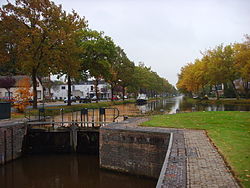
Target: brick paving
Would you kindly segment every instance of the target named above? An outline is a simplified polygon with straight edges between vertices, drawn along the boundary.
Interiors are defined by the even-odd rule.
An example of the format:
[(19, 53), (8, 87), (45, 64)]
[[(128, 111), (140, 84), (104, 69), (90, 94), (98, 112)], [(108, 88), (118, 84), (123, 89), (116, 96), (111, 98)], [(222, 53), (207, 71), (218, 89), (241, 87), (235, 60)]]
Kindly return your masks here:
[(220, 155), (213, 145), (210, 142), (204, 131), (192, 130), (184, 130), (185, 146), (187, 151), (187, 187), (203, 187), (226, 188), (226, 187), (230, 188), (239, 187), (234, 178), (227, 167), (226, 167), (225, 163)]

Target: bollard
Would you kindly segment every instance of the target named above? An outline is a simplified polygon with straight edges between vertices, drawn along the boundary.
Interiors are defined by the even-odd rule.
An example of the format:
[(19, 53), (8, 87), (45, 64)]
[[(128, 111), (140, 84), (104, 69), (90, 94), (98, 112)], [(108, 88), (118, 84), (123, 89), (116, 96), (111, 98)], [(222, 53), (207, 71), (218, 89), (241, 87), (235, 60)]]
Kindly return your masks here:
[[(105, 117), (106, 112), (105, 114), (105, 108), (99, 108), (99, 122), (103, 122), (106, 118)], [(100, 123), (100, 126), (102, 126), (102, 123)]]
[[(86, 118), (88, 122), (88, 109), (86, 108), (83, 109), (81, 109), (81, 128), (83, 124), (82, 125), (82, 121), (84, 121), (84, 128), (85, 126)], [(83, 119), (82, 117), (83, 115)], [(87, 123), (87, 125), (88, 125), (88, 124)]]
[(62, 108), (60, 109), (61, 113), (62, 127), (64, 126), (63, 120), (64, 122), (64, 109)]

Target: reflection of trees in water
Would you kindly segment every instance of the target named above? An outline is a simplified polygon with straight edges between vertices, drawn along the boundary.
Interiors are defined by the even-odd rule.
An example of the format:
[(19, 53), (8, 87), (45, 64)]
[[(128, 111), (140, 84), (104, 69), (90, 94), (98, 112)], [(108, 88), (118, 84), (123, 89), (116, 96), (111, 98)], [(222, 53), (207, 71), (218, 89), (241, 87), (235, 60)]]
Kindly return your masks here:
[(216, 104), (193, 104), (184, 99), (180, 104), (180, 110), (182, 111), (186, 111), (190, 112), (193, 111), (250, 111), (250, 105), (234, 105)]
[(158, 113), (162, 111), (163, 109), (165, 112), (169, 112), (174, 105), (175, 105), (175, 101), (168, 99), (163, 99), (161, 100), (153, 101), (146, 103), (148, 104), (142, 105), (138, 105), (137, 107), (141, 112), (142, 113), (146, 113), (151, 112)]
[(161, 112), (162, 113), (164, 109), (164, 113), (175, 113), (178, 108), (181, 112), (204, 111), (250, 111), (250, 105), (234, 105), (214, 104), (194, 104), (190, 102), (184, 98), (180, 97), (176, 97), (174, 98), (166, 99), (149, 102), (150, 103), (141, 106), (137, 106), (137, 107), (141, 112), (142, 113), (153, 113), (153, 114)]

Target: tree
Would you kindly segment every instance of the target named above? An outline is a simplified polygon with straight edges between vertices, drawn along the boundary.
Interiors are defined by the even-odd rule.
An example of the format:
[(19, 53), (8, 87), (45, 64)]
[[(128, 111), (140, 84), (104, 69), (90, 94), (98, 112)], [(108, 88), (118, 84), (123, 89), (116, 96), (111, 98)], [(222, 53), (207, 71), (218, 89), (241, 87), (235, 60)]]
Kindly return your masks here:
[(125, 92), (125, 89), (129, 86), (133, 86), (134, 82), (134, 77), (135, 67), (134, 63), (130, 61), (127, 57), (124, 57), (124, 58), (119, 67), (117, 75), (118, 75), (118, 79), (119, 83), (118, 83), (122, 88), (122, 97), (124, 101)]
[(110, 65), (110, 73), (108, 77), (107, 78), (107, 82), (110, 84), (111, 88), (111, 100), (113, 100), (114, 90), (116, 88), (121, 88), (118, 86), (122, 86), (123, 100), (124, 100), (125, 91), (125, 87), (128, 86), (131, 79), (133, 75), (134, 67), (133, 63), (131, 63), (127, 57), (126, 53), (118, 46), (116, 48), (116, 53), (113, 60)]
[[(208, 57), (208, 72), (210, 83), (214, 85), (216, 87), (218, 84), (230, 82), (230, 84), (232, 84), (237, 99), (239, 99), (239, 95), (236, 88), (234, 81), (235, 80), (239, 77), (239, 73), (235, 66), (234, 55), (234, 51), (230, 44), (224, 47), (222, 46), (224, 45), (220, 45), (218, 46), (212, 50), (207, 51)], [(217, 97), (218, 99), (218, 94)]]
[(96, 102), (99, 102), (98, 85), (100, 80), (103, 79), (107, 80), (110, 76), (110, 71), (111, 63), (115, 61), (114, 60), (116, 56), (116, 50), (115, 45), (111, 38), (107, 36), (104, 36), (104, 33), (90, 30), (85, 30), (83, 36), (81, 40), (81, 47), (82, 47), (84, 51), (81, 56), (82, 58), (82, 69), (88, 72), (91, 76), (95, 78), (94, 82), (96, 95), (97, 99)]
[(182, 89), (187, 92), (190, 92), (192, 96), (192, 93), (194, 93), (198, 92), (199, 88), (200, 85), (197, 83), (195, 83), (194, 74), (195, 68), (195, 64), (191, 63), (190, 63), (185, 66), (181, 68), (181, 74), (179, 74), (179, 79), (177, 85), (178, 89)]
[[(0, 36), (1, 46), (6, 49), (1, 50), (1, 58), (3, 63), (14, 62), (20, 69), (24, 73), (31, 76), (32, 80), (34, 102), (33, 104), (33, 108), (37, 108), (37, 77), (49, 76), (49, 73), (59, 64), (53, 64), (59, 60), (60, 60), (60, 56), (56, 53), (63, 43), (70, 35), (66, 34), (66, 31), (70, 31), (76, 25), (70, 23), (75, 21), (84, 22), (84, 20), (81, 20), (75, 12), (72, 12), (71, 16), (67, 17), (66, 12), (62, 10), (61, 6), (58, 6), (49, 0), (17, 0), (15, 5), (9, 3), (0, 9), (0, 19), (1, 23), (0, 30), (1, 34)], [(68, 28), (64, 28), (67, 24)]]
[(60, 44), (57, 45), (57, 48), (54, 53), (59, 57), (58, 59), (53, 63), (57, 65), (55, 69), (55, 73), (59, 73), (62, 75), (66, 75), (68, 87), (68, 99), (67, 101), (68, 105), (71, 105), (71, 91), (72, 79), (77, 79), (81, 74), (81, 54), (83, 53), (83, 49), (82, 49), (79, 41), (82, 39), (83, 32), (82, 32), (87, 26), (87, 22), (82, 19), (73, 11), (71, 14), (66, 14), (65, 11), (61, 17), (61, 26), (62, 28), (60, 32), (61, 38)]
[(24, 78), (18, 81), (17, 84), (18, 89), (16, 90), (15, 95), (16, 107), (17, 108), (19, 112), (24, 112), (25, 108), (29, 105), (29, 102), (32, 98), (32, 93), (30, 91), (30, 78), (28, 77), (24, 77)]
[(249, 97), (250, 84), (249, 86), (250, 78), (250, 36), (248, 35), (245, 36), (246, 40), (242, 43), (237, 43), (233, 46), (235, 54), (234, 53), (235, 66), (238, 71), (243, 82), (242, 86), (244, 89), (245, 94), (248, 99)]
[(10, 88), (14, 86), (16, 82), (15, 78), (11, 77), (12, 76), (8, 76), (6, 77), (0, 77), (0, 88), (5, 88), (7, 90), (8, 94), (8, 97), (10, 101)]

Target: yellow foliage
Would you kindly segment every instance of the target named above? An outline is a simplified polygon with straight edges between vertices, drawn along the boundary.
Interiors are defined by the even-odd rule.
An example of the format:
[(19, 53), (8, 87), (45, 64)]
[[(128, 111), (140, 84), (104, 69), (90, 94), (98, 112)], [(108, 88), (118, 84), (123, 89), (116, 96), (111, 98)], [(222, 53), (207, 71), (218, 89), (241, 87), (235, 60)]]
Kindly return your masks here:
[(20, 112), (24, 112), (25, 108), (29, 105), (29, 101), (31, 100), (33, 95), (32, 94), (30, 91), (30, 78), (26, 77), (17, 82), (18, 89), (16, 90), (14, 100), (16, 101), (16, 105), (15, 106), (18, 110)]

